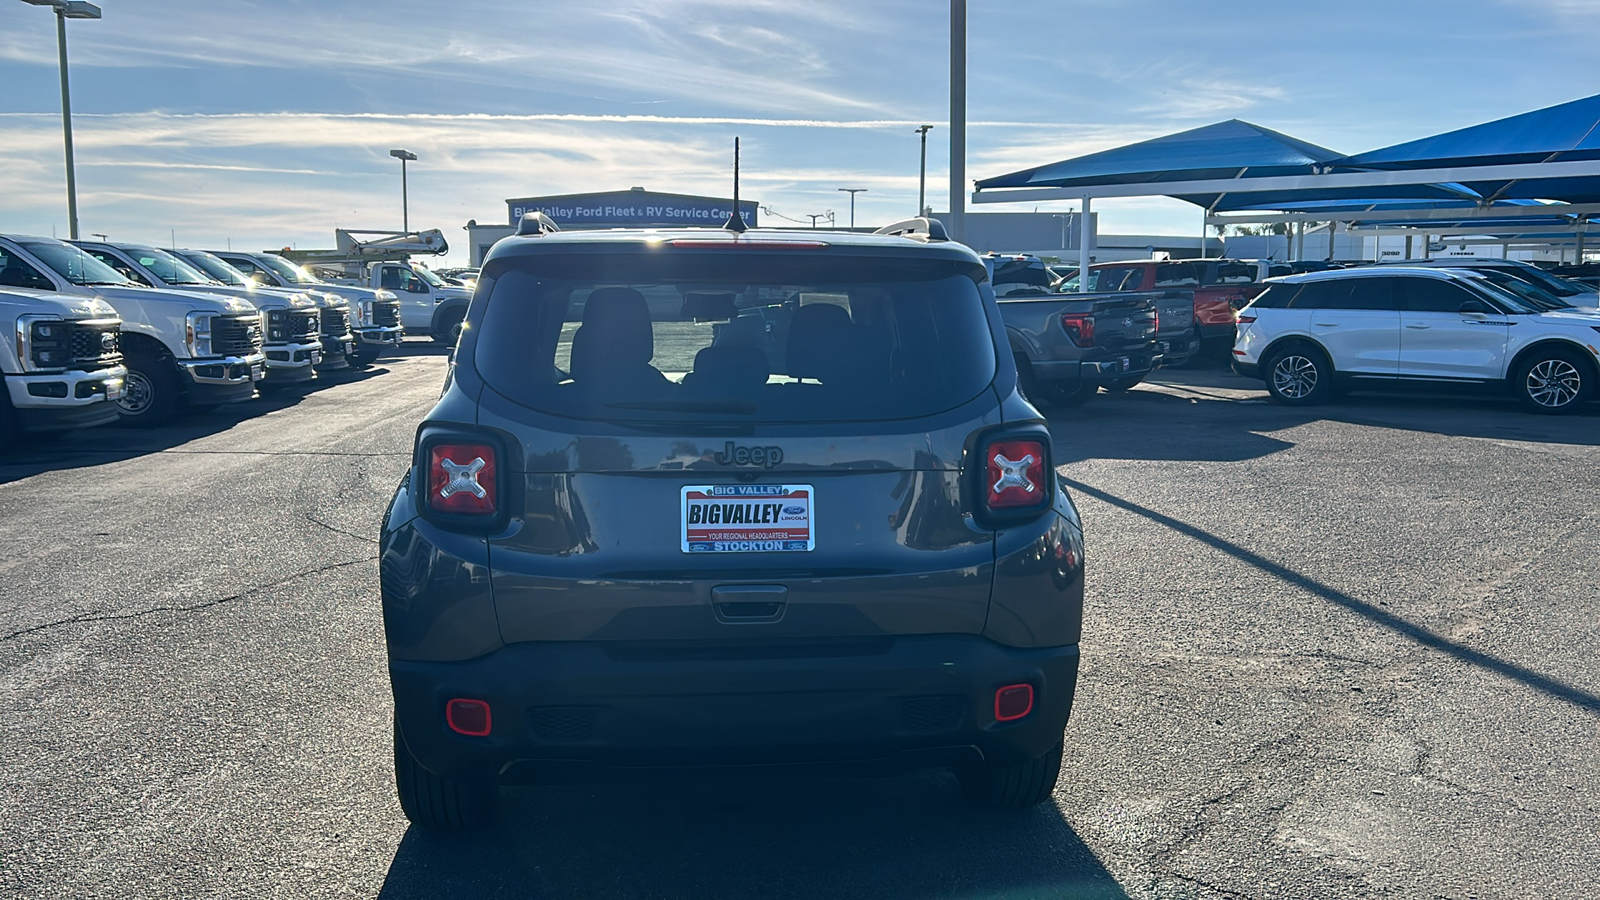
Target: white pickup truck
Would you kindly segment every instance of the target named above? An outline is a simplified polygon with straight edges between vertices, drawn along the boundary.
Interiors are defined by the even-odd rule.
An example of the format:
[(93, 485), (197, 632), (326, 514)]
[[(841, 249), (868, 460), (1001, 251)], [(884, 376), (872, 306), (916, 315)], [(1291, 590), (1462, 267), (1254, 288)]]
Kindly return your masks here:
[(247, 301), (215, 294), (154, 289), (137, 285), (77, 247), (51, 238), (0, 235), (0, 286), (25, 287), (83, 298), (100, 298), (114, 308), (120, 320), (119, 343), (127, 373), (123, 394), (117, 401), (124, 422), (151, 426), (169, 419), (182, 405), (205, 407), (251, 399), (265, 371), (261, 314)]
[(246, 276), (235, 267), (205, 251), (181, 250), (168, 251), (222, 285), (258, 292), (282, 294), (304, 294), (321, 303), (321, 325), (322, 361), (316, 369), (321, 372), (347, 368), (358, 363), (357, 338), (351, 326), (357, 317), (352, 313), (356, 303), (334, 293), (311, 288), (300, 290), (264, 286)]
[[(84, 241), (71, 242), (133, 282), (149, 287), (220, 294), (246, 300), (264, 315), (266, 368), (262, 388), (311, 381), (324, 361), (320, 318), (321, 302), (304, 292), (272, 292), (250, 286), (230, 286), (222, 284), (171, 253), (145, 245)], [(345, 364), (342, 345), (337, 357), (339, 364)]]
[(454, 344), (473, 292), (470, 288), (448, 284), (425, 266), (408, 262), (385, 261), (368, 263), (363, 276), (368, 287), (393, 291), (401, 300), (401, 321), (409, 334), (428, 334), (437, 342)]
[(65, 296), (49, 291), (17, 287), (0, 287), (0, 327), (15, 334), (15, 341), (0, 341), (0, 376), (4, 383), (0, 393), (0, 452), (17, 443), (20, 432), (50, 432), (113, 423), (120, 417), (115, 401), (122, 396), (127, 371), (122, 364), (118, 338), (120, 321), (111, 305), (95, 297)]
[(258, 284), (294, 290), (312, 290), (335, 294), (347, 300), (352, 318), (352, 329), (357, 339), (355, 361), (361, 364), (370, 362), (384, 352), (398, 346), (403, 335), (401, 305), (395, 293), (351, 285), (325, 282), (287, 259), (269, 253), (230, 251), (202, 251), (231, 266)]

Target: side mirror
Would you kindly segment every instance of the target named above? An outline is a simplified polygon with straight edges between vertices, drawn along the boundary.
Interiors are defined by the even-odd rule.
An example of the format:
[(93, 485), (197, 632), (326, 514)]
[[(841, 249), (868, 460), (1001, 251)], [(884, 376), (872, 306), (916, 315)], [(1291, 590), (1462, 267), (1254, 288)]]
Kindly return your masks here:
[(1482, 301), (1475, 299), (1470, 299), (1463, 302), (1458, 310), (1462, 314), (1471, 314), (1486, 315), (1494, 312), (1489, 306)]
[(266, 275), (260, 272), (256, 272), (249, 276), (252, 281), (259, 285), (268, 285), (268, 280)]

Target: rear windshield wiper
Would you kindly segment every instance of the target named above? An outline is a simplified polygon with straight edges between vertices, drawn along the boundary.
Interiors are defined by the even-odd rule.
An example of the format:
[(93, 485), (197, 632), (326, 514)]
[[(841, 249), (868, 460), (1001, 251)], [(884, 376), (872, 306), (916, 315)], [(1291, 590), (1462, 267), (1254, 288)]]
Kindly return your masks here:
[(756, 413), (756, 404), (750, 401), (728, 400), (659, 400), (610, 403), (606, 405), (609, 409), (653, 410), (692, 413), (719, 413), (737, 415), (750, 415)]

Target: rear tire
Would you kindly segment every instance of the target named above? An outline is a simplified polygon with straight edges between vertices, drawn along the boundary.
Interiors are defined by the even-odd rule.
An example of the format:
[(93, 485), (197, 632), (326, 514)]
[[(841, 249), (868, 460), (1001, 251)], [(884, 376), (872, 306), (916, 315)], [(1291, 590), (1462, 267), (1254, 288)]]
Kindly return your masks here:
[(1047, 401), (1053, 405), (1063, 407), (1074, 407), (1083, 405), (1097, 393), (1097, 385), (1087, 382), (1081, 382), (1076, 387), (1071, 389), (1056, 385), (1045, 386), (1041, 391)]
[(397, 794), (401, 807), (409, 821), (420, 827), (439, 830), (466, 830), (482, 827), (493, 818), (498, 792), (492, 782), (469, 781), (438, 776), (423, 767), (409, 752), (397, 722), (394, 726), (394, 764)]
[(444, 320), (440, 321), (437, 329), (432, 334), (433, 341), (437, 343), (452, 346), (456, 345), (465, 314), (465, 310), (459, 310), (448, 315)]
[(1593, 394), (1593, 369), (1582, 355), (1559, 347), (1540, 348), (1529, 354), (1518, 366), (1512, 377), (1512, 387), (1518, 400), (1529, 410), (1543, 414), (1568, 414), (1576, 411), (1584, 400)]
[(1063, 743), (1059, 743), (1038, 758), (1010, 765), (986, 764), (956, 772), (967, 803), (979, 808), (1019, 811), (1025, 810), (1051, 799), (1060, 771), (1063, 753)]
[(180, 400), (179, 380), (172, 361), (164, 355), (141, 348), (125, 353), (124, 363), (128, 371), (125, 382), (123, 397), (117, 401), (121, 415), (120, 424), (135, 427), (154, 427), (167, 423), (175, 416)]
[(1307, 344), (1297, 343), (1275, 351), (1262, 368), (1267, 390), (1272, 400), (1285, 405), (1302, 406), (1321, 402), (1333, 394), (1333, 368), (1326, 355), (1320, 350)]

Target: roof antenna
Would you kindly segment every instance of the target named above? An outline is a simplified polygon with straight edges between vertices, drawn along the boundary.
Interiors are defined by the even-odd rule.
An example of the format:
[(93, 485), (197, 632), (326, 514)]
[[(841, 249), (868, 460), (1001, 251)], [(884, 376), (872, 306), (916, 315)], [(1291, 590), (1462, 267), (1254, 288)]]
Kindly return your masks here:
[(733, 209), (727, 222), (723, 225), (723, 229), (739, 234), (743, 233), (748, 230), (748, 226), (743, 219), (740, 208), (739, 189), (739, 170), (740, 140), (736, 136), (734, 153)]

